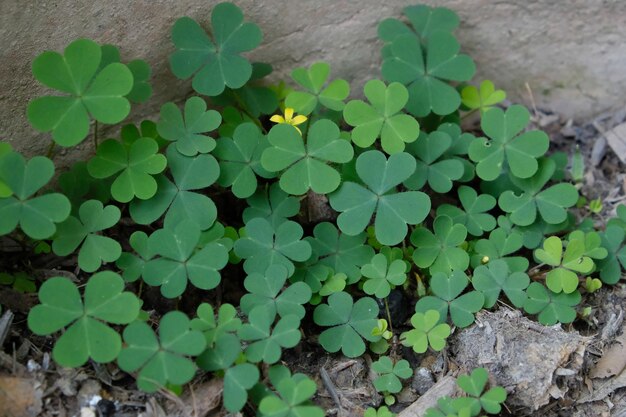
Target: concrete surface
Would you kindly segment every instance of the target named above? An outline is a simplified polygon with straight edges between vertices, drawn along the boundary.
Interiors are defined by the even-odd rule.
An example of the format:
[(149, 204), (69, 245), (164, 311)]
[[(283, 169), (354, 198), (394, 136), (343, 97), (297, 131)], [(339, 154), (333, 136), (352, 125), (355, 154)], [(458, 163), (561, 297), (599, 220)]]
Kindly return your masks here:
[[(473, 55), (479, 70), (477, 78), (489, 77), (513, 99), (529, 104), (525, 83), (529, 83), (537, 102), (569, 116), (588, 117), (611, 108), (624, 106), (626, 91), (626, 0), (426, 0), (425, 3), (450, 7), (461, 16), (461, 27), (457, 32), (465, 51)], [(169, 72), (167, 57), (174, 50), (169, 38), (171, 25), (181, 15), (191, 16), (207, 27), (213, 0), (0, 0), (0, 139), (9, 141), (18, 149), (30, 154), (44, 153), (50, 141), (49, 135), (36, 132), (28, 124), (25, 113), (28, 100), (46, 92), (33, 79), (30, 69), (31, 60), (44, 49), (60, 50), (77, 37), (89, 37), (101, 43), (112, 43), (120, 46), (125, 61), (137, 58), (145, 59), (152, 65), (154, 94), (149, 102), (134, 108), (131, 118), (155, 117), (161, 104), (169, 100), (180, 100), (190, 93), (190, 81), (178, 81)], [(404, 0), (315, 0), (234, 0), (244, 11), (248, 19), (257, 23), (265, 34), (262, 46), (250, 55), (256, 60), (272, 63), (278, 76), (285, 76), (296, 66), (307, 65), (318, 60), (326, 60), (332, 64), (332, 75), (348, 79), (353, 86), (353, 95), (360, 95), (364, 80), (379, 76), (380, 59), (376, 28), (378, 22), (388, 16), (400, 16), (402, 7), (415, 2)], [(88, 150), (91, 141), (85, 141), (80, 149), (60, 156), (66, 161)], [(116, 129), (105, 132), (111, 135), (118, 134)]]

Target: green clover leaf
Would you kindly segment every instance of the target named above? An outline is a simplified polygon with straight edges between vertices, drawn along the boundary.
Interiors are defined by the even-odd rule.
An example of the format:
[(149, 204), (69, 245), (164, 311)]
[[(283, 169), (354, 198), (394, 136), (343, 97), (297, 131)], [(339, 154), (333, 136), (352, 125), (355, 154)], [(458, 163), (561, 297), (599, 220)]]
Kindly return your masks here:
[(466, 81), (472, 78), (475, 72), (475, 64), (469, 56), (459, 53), (460, 45), (453, 35), (444, 31), (432, 31), (422, 45), (417, 37), (412, 34), (397, 35), (386, 49), (386, 54), (383, 59), (382, 72), (384, 79), (390, 82), (398, 82), (408, 86), (409, 99), (406, 108), (411, 114), (417, 117), (423, 117), (432, 112), (438, 115), (447, 115), (456, 111), (462, 102), (457, 90), (445, 81)]
[(375, 300), (368, 297), (360, 298), (355, 304), (351, 295), (345, 292), (338, 292), (330, 295), (327, 300), (327, 304), (321, 304), (314, 310), (314, 320), (317, 325), (331, 328), (325, 330), (320, 334), (319, 342), (326, 351), (333, 353), (341, 350), (344, 355), (353, 358), (362, 355), (365, 351), (366, 346), (362, 339), (374, 342), (381, 338), (377, 336), (373, 336), (370, 331), (377, 326), (379, 308)]
[(530, 283), (530, 279), (526, 273), (522, 272), (511, 272), (508, 265), (505, 260), (501, 259), (490, 260), (487, 265), (478, 266), (474, 271), (472, 282), (473, 287), (484, 295), (484, 308), (490, 308), (494, 306), (500, 295), (502, 290), (515, 307), (522, 308), (527, 298), (525, 290)]
[(454, 159), (462, 163), (464, 167), (464, 172), (461, 178), (458, 179), (459, 182), (469, 182), (475, 177), (475, 164), (469, 160), (467, 156), (470, 144), (475, 138), (475, 136), (469, 133), (463, 132), (458, 124), (454, 123), (443, 123), (438, 126), (437, 130), (448, 134), (452, 139), (452, 144), (444, 153), (444, 157), (447, 159)]
[(497, 386), (485, 391), (485, 387), (488, 380), (488, 371), (484, 368), (477, 368), (472, 371), (470, 375), (462, 375), (458, 377), (457, 382), (458, 386), (468, 395), (470, 400), (467, 404), (472, 409), (472, 415), (478, 415), (481, 409), (490, 414), (498, 414), (501, 410), (501, 404), (507, 399), (507, 394), (504, 388)]
[(111, 197), (110, 191), (113, 178), (99, 180), (92, 177), (89, 173), (87, 167), (87, 162), (80, 161), (73, 164), (68, 171), (61, 173), (58, 178), (58, 184), (63, 194), (69, 199), (72, 204), (72, 214), (76, 215), (81, 204), (85, 201), (91, 199), (99, 200), (104, 204), (110, 201)]
[(379, 375), (373, 381), (375, 389), (380, 392), (399, 393), (402, 389), (402, 385), (400, 378), (405, 379), (410, 378), (413, 374), (413, 372), (408, 361), (403, 359), (394, 364), (391, 358), (387, 356), (383, 356), (373, 363), (371, 369)]
[(244, 324), (238, 331), (238, 335), (241, 340), (251, 342), (246, 349), (246, 356), (249, 361), (254, 362), (258, 362), (262, 361), (269, 364), (273, 364), (280, 360), (281, 354), (281, 348), (291, 348), (296, 346), (300, 342), (301, 334), (299, 329), (300, 325), (300, 318), (295, 315), (286, 315), (278, 320), (278, 321), (271, 330), (275, 316), (272, 312), (262, 307), (257, 307), (248, 314), (248, 323)]
[(347, 81), (340, 79), (334, 80), (324, 87), (328, 79), (330, 71), (330, 65), (325, 62), (317, 62), (312, 64), (309, 68), (297, 68), (292, 71), (291, 75), (292, 79), (307, 91), (293, 91), (288, 94), (285, 99), (285, 107), (293, 108), (297, 114), (307, 115), (318, 109), (319, 104), (333, 111), (342, 111), (345, 105), (344, 101), (348, 96), (350, 92), (350, 87)]
[(339, 128), (331, 120), (323, 119), (312, 124), (309, 130), (306, 145), (302, 137), (294, 127), (288, 124), (277, 124), (269, 131), (268, 138), (271, 146), (265, 149), (261, 157), (261, 163), (264, 169), (271, 172), (285, 171), (280, 175), (280, 187), (286, 192), (293, 195), (303, 195), (310, 189), (319, 194), (327, 194), (337, 189), (341, 181), (339, 172), (326, 164), (330, 162), (339, 163), (346, 163), (353, 158), (353, 149), (349, 142), (340, 138)]
[(237, 256), (245, 260), (243, 269), (249, 274), (255, 272), (264, 273), (270, 265), (281, 265), (287, 268), (289, 276), (293, 275), (295, 268), (293, 261), (304, 262), (310, 257), (312, 252), (311, 245), (306, 241), (302, 240), (303, 230), (298, 223), (291, 221), (286, 221), (274, 228), (265, 218), (254, 218), (245, 225), (245, 236), (235, 242), (234, 250)]
[(146, 322), (137, 321), (126, 327), (123, 334), (125, 345), (118, 357), (118, 367), (127, 372), (134, 372), (138, 370), (137, 384), (140, 389), (149, 393), (165, 387), (167, 383), (181, 385), (190, 381), (195, 374), (196, 368), (195, 364), (187, 357), (199, 355), (205, 348), (206, 342), (202, 332), (190, 329), (190, 320), (183, 312), (171, 311), (162, 317), (159, 324), (159, 338)]
[(261, 156), (264, 150), (268, 148), (269, 144), (264, 136), (253, 123), (244, 123), (237, 126), (233, 134), (233, 139), (225, 137), (218, 139), (214, 154), (220, 162), (220, 176), (217, 182), (224, 187), (231, 186), (233, 194), (238, 198), (247, 198), (253, 195), (257, 189), (257, 175), (266, 178), (272, 178), (274, 175), (263, 168), (261, 164)]
[(293, 376), (287, 375), (274, 384), (278, 395), (271, 394), (263, 398), (259, 405), (259, 411), (261, 416), (266, 417), (322, 417), (326, 414), (320, 407), (313, 405), (310, 400), (315, 394), (317, 387), (315, 382), (307, 377), (299, 374)]
[(377, 409), (376, 409), (372, 407), (367, 408), (364, 413), (364, 417), (395, 417), (396, 415), (389, 410), (387, 406), (382, 406)]
[(21, 293), (32, 293), (36, 292), (37, 288), (36, 287), (35, 278), (31, 276), (24, 272), (18, 272), (12, 275), (7, 273), (2, 272), (0, 275), (0, 284), (6, 285), (10, 285), (12, 288), (14, 290)]
[(459, 247), (465, 240), (467, 235), (467, 230), (463, 224), (454, 224), (451, 218), (445, 215), (437, 216), (433, 224), (433, 229), (434, 233), (425, 227), (420, 227), (414, 230), (410, 238), (412, 245), (416, 248), (412, 256), (415, 264), (421, 268), (430, 268), (431, 273), (438, 272), (443, 272), (447, 273), (453, 270), (466, 270), (469, 264), (469, 255), (465, 250)]
[[(133, 78), (133, 85), (131, 90), (125, 97), (135, 103), (142, 103), (147, 101), (152, 94), (152, 88), (149, 82), (151, 75), (151, 69), (149, 65), (145, 60), (137, 59), (130, 62), (126, 65), (132, 74)], [(121, 58), (120, 51), (117, 46), (109, 44), (105, 44), (100, 47), (102, 55), (98, 70), (102, 70), (111, 63), (121, 63)]]
[(244, 282), (244, 286), (248, 292), (241, 298), (240, 303), (241, 308), (244, 313), (249, 315), (254, 308), (261, 307), (270, 312), (270, 317), (274, 317), (277, 313), (282, 317), (289, 315), (297, 316), (299, 319), (303, 319), (305, 315), (305, 308), (302, 306), (310, 300), (312, 293), (308, 285), (303, 282), (296, 282), (283, 289), (288, 277), (288, 271), (286, 267), (277, 264), (269, 266), (264, 274), (254, 272), (247, 276)]
[(521, 133), (527, 125), (530, 119), (530, 114), (524, 106), (514, 105), (504, 111), (498, 108), (494, 108), (486, 112), (481, 119), (481, 128), (488, 138), (477, 138), (469, 146), (469, 157), (477, 163), (476, 172), (479, 177), (486, 181), (494, 181), (507, 166), (513, 177), (524, 179), (533, 176), (538, 170), (538, 158), (544, 155), (549, 145), (549, 138), (543, 131), (535, 130)]
[(507, 263), (510, 271), (527, 271), (530, 262), (525, 257), (515, 256), (508, 256), (518, 251), (523, 245), (524, 239), (521, 233), (517, 231), (508, 232), (502, 228), (497, 228), (491, 232), (488, 239), (481, 239), (477, 241), (474, 246), (474, 255), (471, 256), (471, 264), (474, 269), (481, 264), (490, 262), (494, 260), (501, 259)]
[(597, 266), (600, 272), (600, 277), (603, 282), (609, 284), (615, 284), (621, 279), (621, 270), (626, 268), (626, 246), (623, 246), (624, 240), (626, 236), (626, 230), (617, 223), (607, 225), (605, 231), (600, 234), (603, 246), (607, 251), (607, 256), (602, 260), (598, 261)]
[[(307, 284), (311, 290), (313, 294), (309, 303), (316, 306), (321, 301), (320, 292), (325, 287), (328, 289), (325, 282), (331, 280), (330, 287), (330, 291), (327, 295), (333, 292), (341, 291), (345, 286), (347, 277), (346, 274), (337, 274), (340, 278), (332, 280), (334, 276), (332, 268), (317, 262), (317, 256), (313, 253), (311, 257), (306, 262), (298, 264), (293, 275), (290, 279), (291, 282), (303, 282)], [(343, 284), (340, 282), (342, 277)], [(306, 238), (310, 242), (310, 238)]]
[(481, 236), (486, 232), (493, 230), (496, 226), (496, 218), (487, 212), (496, 206), (496, 200), (493, 196), (486, 194), (482, 194), (479, 196), (473, 188), (466, 186), (460, 186), (458, 190), (458, 194), (462, 209), (456, 206), (448, 204), (443, 204), (437, 208), (437, 216), (446, 215), (453, 219), (454, 223), (464, 225), (469, 233), (474, 236)]
[(79, 218), (71, 216), (66, 220), (59, 224), (52, 245), (52, 249), (57, 256), (67, 256), (72, 253), (80, 246), (78, 257), (78, 265), (84, 272), (93, 272), (99, 269), (103, 262), (114, 262), (120, 257), (122, 250), (121, 245), (113, 239), (97, 233), (117, 225), (121, 215), (120, 210), (112, 205), (104, 207), (100, 201), (94, 200), (88, 200), (79, 207)]
[(443, 131), (436, 131), (429, 134), (422, 133), (418, 140), (407, 146), (407, 152), (415, 156), (417, 161), (417, 167), (413, 175), (407, 179), (404, 183), (406, 187), (412, 190), (420, 190), (427, 182), (432, 190), (438, 193), (447, 193), (452, 189), (453, 181), (461, 179), (464, 173), (464, 166), (460, 159), (456, 157), (445, 155), (452, 145), (452, 137)]
[(222, 119), (220, 114), (214, 110), (207, 110), (206, 102), (201, 97), (191, 97), (186, 102), (184, 108), (184, 116), (176, 104), (170, 102), (163, 105), (160, 111), (160, 117), (157, 127), (158, 134), (165, 139), (176, 143), (176, 149), (182, 154), (186, 156), (194, 156), (200, 153), (207, 153), (213, 150), (216, 145), (216, 141), (212, 138), (204, 134), (212, 131), (218, 128)]
[[(12, 196), (13, 192), (7, 183), (0, 179), (0, 198), (6, 198)], [(0, 160), (4, 156), (12, 152), (12, 148), (10, 144), (5, 142), (0, 142)]]
[(492, 81), (488, 80), (483, 80), (478, 88), (472, 85), (468, 85), (461, 90), (461, 94), (462, 104), (470, 110), (479, 110), (481, 114), (483, 114), (497, 104), (505, 100), (506, 98), (506, 93), (502, 90), (496, 90)]
[(6, 184), (14, 194), (6, 198), (0, 198), (0, 236), (10, 233), (19, 225), (25, 234), (34, 239), (43, 239), (48, 238), (54, 234), (57, 228), (55, 224), (64, 221), (69, 216), (71, 208), (70, 202), (64, 195), (57, 193), (51, 193), (33, 197), (34, 194), (47, 184), (54, 174), (54, 164), (48, 158), (40, 156), (34, 157), (27, 162), (21, 154), (11, 152), (0, 158), (0, 180)]
[(277, 182), (270, 186), (257, 190), (256, 193), (246, 200), (249, 206), (243, 211), (243, 219), (246, 224), (254, 218), (260, 217), (268, 220), (273, 227), (277, 227), (291, 217), (297, 215), (300, 210), (300, 202), (298, 198), (291, 196), (282, 190)]
[(168, 166), (174, 180), (174, 184), (163, 175), (157, 177), (157, 192), (153, 197), (147, 200), (132, 200), (130, 207), (130, 213), (133, 220), (140, 224), (149, 224), (154, 222), (166, 213), (164, 222), (165, 226), (174, 225), (186, 218), (195, 221), (201, 230), (206, 230), (212, 226), (217, 216), (216, 206), (208, 196), (192, 191), (206, 188), (213, 184), (219, 176), (219, 165), (216, 159), (211, 155), (201, 154), (194, 157), (187, 157), (179, 153), (174, 146), (170, 145), (166, 152)]
[(375, 231), (377, 240), (384, 245), (396, 245), (406, 237), (408, 230), (407, 224), (416, 225), (425, 219), (430, 210), (430, 200), (427, 195), (419, 191), (397, 192), (395, 187), (407, 179), (415, 170), (415, 159), (407, 153), (400, 153), (392, 155), (387, 159), (382, 152), (374, 150), (362, 153), (356, 160), (356, 170), (359, 177), (364, 183), (366, 187), (353, 182), (343, 182), (340, 188), (329, 196), (329, 201), (332, 208), (341, 213), (337, 220), (337, 224), (343, 233), (354, 236), (364, 231), (370, 222), (371, 218), (375, 214)]
[(441, 7), (432, 7), (424, 5), (414, 5), (405, 7), (403, 11), (411, 26), (410, 28), (404, 23), (397, 19), (393, 18), (388, 18), (380, 22), (378, 29), (378, 34), (381, 40), (386, 42), (390, 42), (400, 35), (410, 34), (418, 37), (418, 39), (424, 43), (433, 32), (438, 31), (452, 32), (459, 26), (459, 17), (455, 12), (447, 8)]
[(217, 371), (224, 370), (224, 387), (223, 396), (224, 406), (228, 411), (233, 412), (241, 410), (248, 400), (248, 390), (252, 389), (259, 379), (260, 375), (257, 366), (247, 363), (238, 364), (234, 365), (241, 352), (241, 344), (238, 338), (234, 335), (229, 333), (221, 336), (215, 342), (215, 346), (210, 347), (197, 358), (197, 363), (200, 368), (209, 371)]
[(237, 316), (237, 310), (230, 304), (222, 304), (217, 313), (217, 321), (211, 304), (203, 303), (198, 306), (196, 312), (197, 318), (193, 318), (190, 325), (191, 329), (200, 331), (204, 334), (208, 347), (212, 347), (223, 338), (224, 335), (237, 332), (241, 326), (241, 321)]
[(228, 250), (218, 242), (207, 243), (200, 251), (194, 251), (200, 242), (201, 232), (196, 223), (191, 220), (183, 220), (173, 228), (158, 229), (148, 238), (148, 249), (151, 254), (161, 255), (148, 261), (144, 268), (143, 279), (148, 285), (161, 286), (161, 294), (167, 298), (174, 298), (179, 296), (186, 290), (188, 280), (196, 287), (205, 290), (213, 289), (220, 283), (221, 277), (219, 271), (228, 263)]
[(430, 309), (423, 312), (416, 312), (411, 318), (412, 330), (402, 333), (400, 342), (405, 346), (410, 346), (417, 353), (422, 353), (426, 352), (429, 346), (436, 351), (440, 351), (445, 347), (446, 341), (451, 332), (450, 326), (445, 323), (440, 323), (440, 312)]
[(384, 254), (380, 253), (372, 257), (371, 262), (361, 267), (361, 274), (368, 279), (364, 283), (363, 288), (364, 292), (369, 295), (374, 295), (378, 298), (384, 298), (388, 296), (393, 286), (400, 286), (407, 280), (407, 266), (405, 262), (399, 259), (389, 262)]
[(101, 47), (96, 43), (87, 39), (79, 39), (67, 46), (63, 55), (52, 51), (43, 52), (33, 62), (32, 70), (36, 79), (46, 86), (67, 94), (62, 96), (44, 96), (31, 101), (27, 111), (29, 120), (35, 129), (44, 132), (52, 131), (52, 139), (61, 146), (73, 146), (83, 141), (89, 132), (90, 117), (101, 123), (114, 124), (121, 122), (130, 112), (130, 103), (125, 96), (130, 93), (133, 86), (133, 75), (126, 65), (119, 63), (112, 63), (101, 69), (99, 67), (102, 57)]
[(501, 194), (498, 201), (500, 208), (507, 213), (511, 213), (510, 219), (515, 225), (526, 226), (533, 224), (537, 217), (537, 212), (544, 221), (550, 224), (559, 224), (567, 219), (567, 208), (574, 206), (578, 200), (578, 190), (570, 183), (559, 183), (544, 189), (545, 184), (550, 180), (555, 168), (554, 162), (549, 159), (542, 159), (539, 163), (538, 171), (532, 177), (525, 179), (511, 178), (514, 184), (524, 192), (519, 195), (509, 190)]
[(244, 22), (243, 14), (237, 6), (231, 3), (220, 3), (213, 8), (211, 19), (213, 39), (209, 38), (206, 33), (197, 22), (187, 16), (177, 20), (172, 30), (172, 40), (177, 49), (170, 57), (170, 64), (172, 71), (177, 78), (186, 79), (193, 76), (192, 86), (194, 90), (201, 94), (209, 96), (216, 96), (222, 93), (226, 87), (233, 89), (241, 88), (252, 76), (252, 66), (248, 60), (242, 57), (240, 53), (252, 50), (260, 44), (262, 37), (262, 33), (256, 24)]
[(555, 268), (548, 272), (546, 276), (546, 284), (549, 289), (556, 293), (564, 292), (571, 293), (577, 289), (579, 282), (577, 273), (586, 274), (590, 273), (594, 268), (594, 263), (592, 259), (585, 255), (585, 244), (584, 240), (570, 240), (567, 245), (563, 253), (563, 243), (558, 236), (551, 236), (544, 241), (543, 248), (535, 249), (534, 254), (539, 261)]
[(353, 100), (347, 103), (343, 111), (344, 119), (350, 126), (354, 126), (352, 133), (352, 141), (361, 148), (370, 147), (379, 136), (383, 150), (389, 154), (395, 154), (404, 150), (406, 143), (414, 142), (419, 137), (419, 123), (411, 116), (401, 112), (408, 100), (408, 93), (405, 87), (399, 83), (392, 83), (388, 86), (380, 80), (369, 80), (364, 87), (364, 93), (371, 105), (361, 100)]
[(539, 322), (547, 326), (555, 325), (558, 322), (566, 324), (573, 322), (576, 317), (576, 311), (574, 307), (581, 302), (581, 296), (578, 290), (568, 293), (562, 292), (557, 294), (551, 291), (538, 282), (532, 282), (527, 289), (528, 299), (524, 305), (524, 310), (529, 314), (538, 314), (538, 318)]
[(153, 176), (164, 171), (167, 164), (165, 156), (158, 153), (159, 149), (157, 142), (151, 138), (139, 138), (128, 147), (121, 142), (114, 139), (109, 139), (103, 142), (98, 146), (95, 157), (90, 160), (87, 167), (90, 175), (98, 179), (108, 178), (119, 173), (111, 185), (111, 194), (116, 201), (127, 203), (136, 197), (142, 200), (148, 200), (157, 193), (157, 182)]
[(146, 137), (154, 139), (158, 144), (160, 148), (167, 146), (168, 141), (161, 137), (158, 132), (156, 123), (150, 120), (143, 120), (138, 127), (133, 124), (127, 124), (122, 127), (120, 135), (122, 143), (124, 143), (126, 147), (130, 147), (135, 141), (141, 138)]
[(39, 296), (40, 303), (31, 309), (28, 316), (28, 326), (36, 335), (48, 335), (65, 328), (65, 332), (58, 338), (53, 349), (53, 358), (60, 366), (71, 367), (82, 366), (90, 358), (99, 363), (112, 362), (119, 354), (122, 344), (119, 334), (105, 323), (120, 324), (128, 324), (137, 318), (140, 310), (140, 302), (135, 295), (129, 292), (123, 292), (124, 282), (120, 276), (110, 271), (104, 271), (93, 275), (86, 284), (83, 301), (75, 284), (65, 277), (51, 277), (40, 287)]
[(583, 230), (575, 230), (568, 235), (567, 239), (569, 244), (576, 240), (576, 245), (584, 247), (584, 255), (595, 260), (602, 260), (608, 256), (608, 252), (606, 248), (602, 247), (601, 235), (593, 231), (585, 233)]
[(318, 257), (318, 262), (331, 268), (336, 273), (343, 273), (347, 276), (349, 284), (355, 283), (361, 276), (360, 267), (368, 263), (374, 255), (374, 250), (368, 245), (364, 244), (367, 237), (366, 233), (361, 233), (354, 236), (350, 236), (339, 231), (333, 224), (327, 222), (323, 222), (316, 225), (313, 231), (314, 237), (307, 237), (306, 240), (311, 244), (313, 251)]
[(129, 243), (131, 247), (138, 256), (128, 252), (122, 252), (116, 262), (116, 266), (122, 270), (122, 276), (126, 282), (133, 282), (140, 278), (143, 275), (146, 263), (148, 261), (152, 258), (148, 244), (148, 235), (142, 231), (136, 231), (129, 237)]
[(461, 295), (470, 281), (463, 272), (455, 271), (450, 274), (438, 272), (432, 275), (430, 279), (430, 288), (433, 295), (426, 296), (419, 299), (415, 307), (416, 312), (425, 313), (430, 310), (437, 310), (439, 314), (439, 321), (445, 322), (449, 314), (452, 321), (458, 327), (463, 328), (471, 325), (474, 321), (474, 313), (478, 312), (483, 306), (485, 302), (483, 294), (477, 291), (471, 291)]

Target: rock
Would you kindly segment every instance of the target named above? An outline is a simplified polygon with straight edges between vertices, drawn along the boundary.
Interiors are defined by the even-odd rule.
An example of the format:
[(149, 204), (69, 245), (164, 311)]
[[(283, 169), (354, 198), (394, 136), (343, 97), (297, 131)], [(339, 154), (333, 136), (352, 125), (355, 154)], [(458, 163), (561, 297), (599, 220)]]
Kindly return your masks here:
[(411, 386), (419, 395), (424, 395), (435, 383), (433, 376), (430, 370), (424, 367), (420, 367), (415, 370), (414, 376), (412, 381)]
[(42, 410), (42, 399), (43, 391), (39, 382), (33, 379), (8, 376), (0, 376), (0, 416), (5, 416), (36, 417)]
[(559, 325), (547, 327), (523, 317), (519, 311), (502, 308), (495, 312), (478, 312), (475, 324), (457, 333), (449, 342), (451, 353), (457, 363), (468, 372), (477, 367), (484, 367), (489, 371), (492, 382), (505, 388), (509, 393), (507, 404), (511, 407), (520, 409), (519, 413), (536, 410), (550, 401), (551, 393), (561, 397), (567, 389), (567, 382), (578, 377), (586, 345), (591, 340), (574, 331), (566, 332)]
[(417, 393), (410, 387), (409, 388), (408, 386), (403, 388), (401, 392), (397, 394), (396, 399), (398, 403), (406, 404), (410, 404), (416, 401), (418, 397)]

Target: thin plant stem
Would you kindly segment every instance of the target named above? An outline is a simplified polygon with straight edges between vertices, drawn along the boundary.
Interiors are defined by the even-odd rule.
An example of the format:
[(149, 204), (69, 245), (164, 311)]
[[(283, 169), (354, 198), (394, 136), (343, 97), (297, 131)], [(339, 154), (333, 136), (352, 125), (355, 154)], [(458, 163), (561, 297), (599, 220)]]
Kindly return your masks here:
[(95, 120), (94, 127), (93, 142), (94, 140), (94, 149), (97, 149), (98, 145), (98, 122), (99, 121)]
[(48, 148), (46, 155), (47, 158), (52, 159), (56, 143), (53, 141), (52, 140)]
[(385, 308), (388, 322), (389, 328), (389, 329), (393, 334), (393, 329), (390, 311), (388, 301), (388, 297), (385, 297), (384, 300)]

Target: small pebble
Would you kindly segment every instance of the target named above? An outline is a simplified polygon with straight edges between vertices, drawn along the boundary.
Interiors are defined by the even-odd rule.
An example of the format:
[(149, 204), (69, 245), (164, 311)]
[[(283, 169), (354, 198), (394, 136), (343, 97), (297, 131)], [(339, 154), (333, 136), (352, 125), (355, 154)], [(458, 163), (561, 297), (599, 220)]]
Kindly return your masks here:
[(434, 379), (430, 370), (424, 367), (416, 368), (415, 374), (412, 381), (411, 387), (420, 395), (424, 395), (431, 387), (435, 385)]
[(96, 408), (100, 417), (112, 417), (114, 416), (116, 411), (116, 407), (115, 403), (109, 400), (105, 399), (101, 399), (97, 404)]

